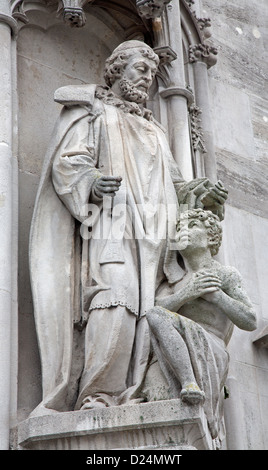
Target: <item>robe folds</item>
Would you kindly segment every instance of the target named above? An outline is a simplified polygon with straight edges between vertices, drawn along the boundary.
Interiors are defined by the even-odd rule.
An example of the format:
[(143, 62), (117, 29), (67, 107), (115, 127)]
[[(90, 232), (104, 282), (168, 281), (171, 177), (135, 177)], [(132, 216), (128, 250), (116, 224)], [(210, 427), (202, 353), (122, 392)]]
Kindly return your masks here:
[[(205, 394), (204, 409), (212, 439), (218, 438), (221, 442), (225, 434), (225, 428), (223, 414), (224, 388), (228, 372), (229, 364), (229, 354), (225, 342), (213, 333), (194, 321), (175, 312), (171, 312), (161, 307), (157, 307), (148, 312), (147, 318), (151, 329), (151, 338), (155, 354), (157, 358), (169, 386), (169, 394), (170, 398), (178, 398), (181, 390), (181, 385), (172, 368), (172, 365), (168, 363), (159, 345), (158, 336), (165, 334), (171, 343), (175, 331), (180, 335), (186, 345), (194, 375), (196, 382), (199, 387)], [(176, 359), (176, 343), (174, 343), (174, 362)], [(178, 360), (182, 360), (181, 356)]]
[[(64, 106), (54, 131), (45, 159), (33, 215), (30, 237), (30, 269), (35, 318), (42, 368), (43, 400), (41, 406), (64, 411), (73, 353), (72, 348), (73, 324), (86, 321), (90, 311), (109, 307), (124, 306), (139, 319), (154, 305), (155, 290), (165, 277), (171, 283), (179, 281), (183, 274), (176, 261), (176, 250), (170, 250), (169, 242), (174, 231), (178, 202), (185, 203), (190, 193), (191, 203), (198, 200), (208, 181), (204, 178), (191, 183), (184, 182), (170, 152), (164, 133), (157, 123), (140, 115), (127, 112), (95, 97), (96, 85), (65, 87), (55, 94), (55, 99)], [(102, 175), (122, 176), (121, 186), (115, 197), (100, 201), (91, 199), (92, 184)], [(139, 355), (139, 360), (146, 363), (149, 347), (144, 347), (144, 337), (139, 346), (144, 349), (145, 356)]]

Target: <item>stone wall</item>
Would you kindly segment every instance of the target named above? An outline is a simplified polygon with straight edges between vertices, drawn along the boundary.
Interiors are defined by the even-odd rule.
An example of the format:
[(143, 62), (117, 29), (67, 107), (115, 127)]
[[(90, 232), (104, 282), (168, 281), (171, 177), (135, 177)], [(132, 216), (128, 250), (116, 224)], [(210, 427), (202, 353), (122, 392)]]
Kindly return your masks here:
[[(239, 0), (226, 2), (222, 0), (203, 0), (202, 16), (211, 17), (213, 42), (219, 49), (217, 65), (209, 71), (212, 110), (218, 170), (218, 175), (229, 189), (229, 198), (224, 225), (224, 243), (223, 247), (224, 263), (234, 265), (241, 273), (245, 281), (246, 289), (256, 308), (258, 319), (258, 332), (268, 323), (267, 304), (268, 263), (266, 241), (268, 230), (268, 200), (267, 178), (268, 172), (267, 149), (267, 124), (268, 120), (267, 85), (267, 41), (268, 37), (267, 26), (268, 6), (266, 0)], [(254, 342), (257, 333), (246, 334), (236, 328), (229, 346), (231, 362), (229, 377), (230, 397), (226, 402), (227, 444), (229, 449), (267, 449), (268, 419), (268, 350), (257, 346)]]

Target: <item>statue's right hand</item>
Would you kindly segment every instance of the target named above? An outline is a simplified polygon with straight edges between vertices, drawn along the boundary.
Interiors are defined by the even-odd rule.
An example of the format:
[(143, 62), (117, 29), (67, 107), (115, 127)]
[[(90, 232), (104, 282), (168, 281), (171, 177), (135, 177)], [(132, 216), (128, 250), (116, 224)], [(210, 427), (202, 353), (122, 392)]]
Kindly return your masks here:
[(97, 196), (96, 197), (101, 199), (105, 196), (109, 196), (114, 197), (116, 193), (120, 187), (122, 179), (120, 176), (116, 177), (112, 176), (102, 176), (96, 180), (93, 184), (92, 189), (93, 196)]

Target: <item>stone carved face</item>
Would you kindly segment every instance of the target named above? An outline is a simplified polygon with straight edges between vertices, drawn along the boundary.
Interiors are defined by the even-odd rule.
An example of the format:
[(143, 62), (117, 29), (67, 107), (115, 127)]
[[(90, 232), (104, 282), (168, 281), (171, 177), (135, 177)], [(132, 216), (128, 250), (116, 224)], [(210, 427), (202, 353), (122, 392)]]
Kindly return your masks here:
[(126, 100), (138, 103), (142, 103), (148, 99), (148, 92), (154, 78), (159, 62), (159, 58), (150, 47), (139, 41), (128, 41), (121, 44), (106, 61), (104, 78), (108, 86), (112, 88), (115, 93)]
[(195, 209), (185, 214), (179, 221), (177, 228), (177, 233), (176, 240), (178, 244), (178, 250), (183, 254), (195, 250), (204, 250), (209, 249), (213, 257), (217, 253), (221, 244), (222, 230), (218, 218), (209, 211), (204, 211), (200, 209)]
[(145, 102), (148, 98), (148, 93), (151, 86), (157, 69), (156, 65), (154, 61), (142, 55), (138, 51), (130, 56), (123, 70), (121, 79), (119, 80), (119, 84), (122, 95), (122, 97), (131, 101), (140, 102)]
[(209, 247), (209, 243), (207, 230), (203, 223), (197, 219), (189, 219), (188, 221), (184, 220), (181, 224), (180, 228), (177, 234), (176, 240), (178, 243), (178, 248), (181, 253), (199, 250), (201, 249), (205, 250)]

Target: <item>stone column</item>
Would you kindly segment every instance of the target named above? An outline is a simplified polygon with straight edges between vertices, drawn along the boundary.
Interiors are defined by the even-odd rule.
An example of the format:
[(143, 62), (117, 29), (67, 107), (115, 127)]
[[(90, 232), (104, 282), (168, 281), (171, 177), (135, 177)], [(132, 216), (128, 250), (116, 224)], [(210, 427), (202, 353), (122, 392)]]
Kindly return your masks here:
[(12, 335), (11, 326), (13, 322), (13, 267), (14, 267), (12, 250), (14, 241), (13, 226), (13, 158), (12, 150), (13, 138), (13, 78), (12, 74), (14, 53), (13, 44), (13, 39), (16, 28), (16, 21), (12, 18), (10, 10), (10, 2), (7, 0), (0, 0), (0, 114), (0, 385), (0, 449), (5, 450), (9, 448), (10, 410), (11, 382), (11, 370), (13, 366), (12, 355), (11, 351)]
[(190, 46), (189, 55), (190, 62), (193, 62), (194, 74), (195, 96), (196, 104), (200, 109), (202, 111), (201, 118), (203, 134), (205, 145), (207, 151), (204, 157), (204, 166), (205, 174), (212, 182), (216, 182), (217, 176), (215, 153), (213, 131), (210, 106), (208, 74), (208, 68), (216, 63), (216, 56), (217, 52), (215, 47), (202, 44), (199, 44)]
[(177, 59), (172, 62), (172, 66), (169, 70), (169, 87), (160, 92), (161, 96), (167, 100), (170, 142), (171, 149), (175, 159), (178, 163), (183, 176), (187, 180), (191, 180), (193, 176), (191, 151), (189, 130), (188, 111), (188, 97), (185, 80), (181, 30), (180, 7), (179, 2), (174, 2), (167, 7), (167, 16), (169, 36), (170, 40), (169, 44), (172, 49), (177, 55)]

